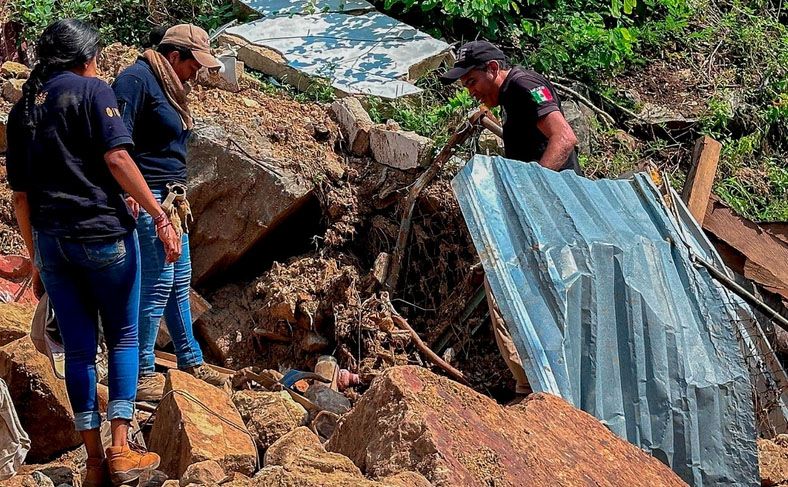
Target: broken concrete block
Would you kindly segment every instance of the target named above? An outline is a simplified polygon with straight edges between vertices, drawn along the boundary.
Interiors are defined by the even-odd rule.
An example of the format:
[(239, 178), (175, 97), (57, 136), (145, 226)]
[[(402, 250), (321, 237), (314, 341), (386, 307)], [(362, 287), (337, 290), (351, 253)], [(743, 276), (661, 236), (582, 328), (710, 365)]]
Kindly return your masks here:
[(237, 59), (252, 69), (266, 74), (280, 81), (293, 86), (300, 91), (306, 91), (314, 82), (311, 77), (288, 65), (286, 59), (274, 49), (250, 43), (242, 37), (225, 33), (220, 35), (218, 39), (220, 45), (228, 45), (237, 52)]
[(219, 126), (197, 127), (190, 140), (187, 165), (189, 189), (188, 197), (194, 214), (199, 215), (190, 234), (192, 257), (193, 282), (198, 283), (217, 271), (225, 268), (236, 261), (273, 228), (309, 199), (312, 186), (298, 182), (292, 173), (284, 169), (275, 159), (255, 160), (234, 148), (227, 134)]
[(6, 78), (10, 78), (27, 79), (31, 71), (28, 67), (23, 64), (16, 62), (8, 61), (3, 63), (0, 67), (0, 74)]
[(4, 81), (2, 85), (2, 95), (8, 102), (15, 103), (21, 99), (23, 94), (22, 87), (26, 81), (23, 79), (9, 79)]
[(319, 438), (306, 427), (300, 427), (282, 437), (269, 448), (265, 455), (264, 462), (265, 468), (255, 476), (256, 485), (262, 487), (395, 487), (430, 487), (430, 483), (418, 473), (408, 472), (375, 481), (365, 479), (358, 468), (348, 458), (338, 454), (327, 452), (320, 442)]
[(480, 153), (486, 155), (497, 155), (504, 156), (505, 154), (504, 144), (502, 139), (496, 135), (488, 131), (483, 131), (479, 136), (478, 142)]
[(253, 437), (261, 454), (267, 450), (276, 440), (298, 427), (306, 425), (308, 417), (307, 411), (300, 405), (295, 402), (287, 392), (262, 392), (246, 390), (237, 392), (233, 396), (233, 401), (242, 417), (249, 431)]
[(370, 132), (373, 127), (373, 123), (370, 117), (358, 99), (351, 97), (346, 97), (333, 102), (331, 106), (331, 110), (337, 121), (343, 136), (347, 142), (348, 149), (354, 154), (358, 156), (362, 156), (368, 153), (370, 146)]
[(199, 71), (197, 77), (197, 83), (205, 86), (218, 88), (227, 91), (236, 93), (242, 90), (240, 80), (241, 76), (244, 72), (244, 63), (238, 60), (233, 56), (220, 56), (216, 58), (224, 65), (223, 73), (211, 72), (205, 69)]
[(217, 484), (224, 479), (225, 473), (221, 465), (214, 461), (208, 460), (190, 465), (186, 470), (180, 480), (180, 486), (185, 486), (189, 484), (210, 485)]
[(75, 431), (73, 422), (74, 416), (67, 395), (64, 381), (56, 379), (49, 360), (36, 350), (30, 338), (26, 336), (0, 348), (0, 377), (6, 382), (23, 428), (28, 434), (31, 440), (31, 447), (27, 457), (30, 462), (41, 463), (68, 449), (78, 446), (81, 442), (80, 435)]
[(3, 346), (29, 334), (32, 320), (36, 308), (30, 304), (10, 302), (11, 303), (0, 303), (0, 346)]
[(558, 478), (563, 485), (594, 485), (600, 487), (643, 485), (656, 486), (687, 486), (684, 482), (664, 464), (614, 434), (592, 416), (575, 408), (560, 398), (546, 394), (534, 394), (518, 407), (504, 408), (491, 399), (453, 381), (436, 375), (421, 367), (402, 366), (389, 369), (376, 379), (352, 411), (345, 416), (327, 444), (327, 450), (347, 455), (369, 476), (383, 476), (406, 470), (417, 470), (437, 487), (459, 486), (484, 487), (491, 485), (554, 485)]
[(164, 390), (165, 395), (172, 390), (184, 391), (235, 426), (231, 426), (206, 410), (183, 393), (172, 393), (161, 401), (151, 433), (149, 448), (161, 456), (160, 469), (173, 478), (180, 478), (190, 464), (212, 459), (222, 465), (225, 471), (238, 471), (245, 474), (251, 474), (256, 469), (256, 448), (246, 431), (239, 413), (226, 393), (184, 372), (176, 370), (169, 370)]
[(419, 135), (414, 132), (393, 131), (379, 125), (372, 128), (370, 135), (370, 149), (375, 160), (383, 164), (404, 170), (427, 166), (432, 156), (433, 143), (431, 139)]

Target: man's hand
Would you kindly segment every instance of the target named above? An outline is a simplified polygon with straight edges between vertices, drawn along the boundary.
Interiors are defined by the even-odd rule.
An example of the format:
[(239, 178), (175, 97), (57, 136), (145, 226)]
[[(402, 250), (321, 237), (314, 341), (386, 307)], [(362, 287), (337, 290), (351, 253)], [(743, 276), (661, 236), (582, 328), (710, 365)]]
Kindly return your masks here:
[(133, 198), (129, 196), (129, 197), (126, 198), (126, 203), (130, 210), (134, 218), (137, 219), (139, 215), (140, 207), (139, 203)]
[(543, 155), (539, 162), (542, 166), (556, 171), (562, 168), (578, 141), (572, 129), (561, 112), (557, 110), (548, 114), (537, 121), (537, 127), (548, 139), (548, 144)]
[(35, 267), (33, 267), (32, 280), (32, 286), (34, 294), (37, 299), (41, 298), (45, 292), (45, 289), (40, 277), (39, 270)]

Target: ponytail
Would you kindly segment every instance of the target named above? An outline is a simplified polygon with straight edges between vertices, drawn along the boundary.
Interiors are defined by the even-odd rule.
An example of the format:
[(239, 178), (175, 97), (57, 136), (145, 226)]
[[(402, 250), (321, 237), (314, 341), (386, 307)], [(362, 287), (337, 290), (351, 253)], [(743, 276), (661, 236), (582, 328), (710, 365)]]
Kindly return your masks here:
[(51, 74), (50, 66), (43, 61), (39, 61), (31, 72), (27, 80), (22, 87), (23, 117), (26, 127), (30, 130), (34, 129), (36, 122), (33, 118), (32, 109), (38, 96), (42, 91), (44, 83)]
[(35, 127), (36, 121), (33, 116), (33, 108), (36, 103), (37, 98), (42, 92), (44, 84), (55, 72), (69, 70), (91, 60), (97, 55), (99, 46), (99, 35), (97, 31), (85, 22), (75, 19), (64, 19), (56, 22), (47, 27), (42, 34), (37, 44), (38, 60), (29, 77), (22, 87), (23, 119), (26, 127), (31, 130)]

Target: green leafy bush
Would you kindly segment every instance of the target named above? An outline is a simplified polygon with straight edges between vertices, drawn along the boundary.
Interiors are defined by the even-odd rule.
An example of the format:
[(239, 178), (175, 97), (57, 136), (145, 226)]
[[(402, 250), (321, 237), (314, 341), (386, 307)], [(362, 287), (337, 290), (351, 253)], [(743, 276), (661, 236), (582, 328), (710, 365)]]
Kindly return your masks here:
[(22, 39), (34, 41), (48, 25), (59, 19), (68, 18), (77, 18), (87, 21), (99, 29), (104, 43), (121, 42), (128, 45), (140, 45), (146, 40), (149, 32), (153, 27), (160, 25), (171, 25), (182, 22), (195, 23), (209, 31), (227, 22), (238, 15), (230, 0), (169, 0), (165, 1), (124, 0), (9, 0), (10, 20), (19, 22), (22, 27)]

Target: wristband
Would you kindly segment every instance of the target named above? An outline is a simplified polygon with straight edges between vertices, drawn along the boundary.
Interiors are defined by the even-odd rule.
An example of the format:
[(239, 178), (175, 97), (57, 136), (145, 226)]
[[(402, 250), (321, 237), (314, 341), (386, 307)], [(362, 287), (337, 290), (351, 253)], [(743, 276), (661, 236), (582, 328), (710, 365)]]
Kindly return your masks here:
[(166, 218), (166, 214), (163, 210), (160, 214), (153, 218), (154, 223), (158, 224)]

